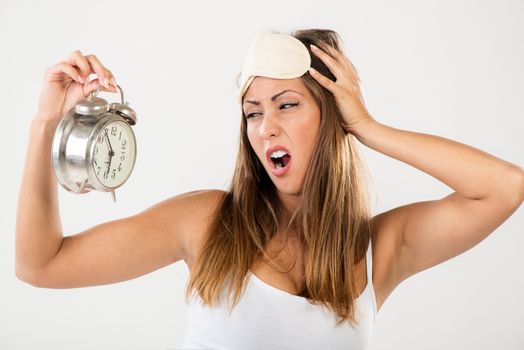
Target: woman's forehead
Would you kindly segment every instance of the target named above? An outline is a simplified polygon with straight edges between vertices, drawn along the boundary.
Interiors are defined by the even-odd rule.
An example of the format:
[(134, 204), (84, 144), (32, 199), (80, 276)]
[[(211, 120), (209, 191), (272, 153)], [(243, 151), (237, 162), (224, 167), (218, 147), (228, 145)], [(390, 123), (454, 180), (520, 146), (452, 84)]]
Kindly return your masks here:
[(305, 96), (305, 86), (300, 78), (288, 79), (278, 79), (256, 76), (250, 85), (244, 96), (244, 100), (268, 100), (276, 94), (282, 92), (280, 91), (289, 90), (294, 91)]

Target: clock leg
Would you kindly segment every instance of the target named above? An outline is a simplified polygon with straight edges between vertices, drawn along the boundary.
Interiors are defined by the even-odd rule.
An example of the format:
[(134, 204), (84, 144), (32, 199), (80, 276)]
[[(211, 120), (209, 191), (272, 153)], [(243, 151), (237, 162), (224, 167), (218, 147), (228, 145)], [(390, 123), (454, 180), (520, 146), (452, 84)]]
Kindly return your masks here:
[(87, 178), (81, 185), (79, 189), (76, 194), (79, 195), (82, 190), (86, 184), (88, 180)]

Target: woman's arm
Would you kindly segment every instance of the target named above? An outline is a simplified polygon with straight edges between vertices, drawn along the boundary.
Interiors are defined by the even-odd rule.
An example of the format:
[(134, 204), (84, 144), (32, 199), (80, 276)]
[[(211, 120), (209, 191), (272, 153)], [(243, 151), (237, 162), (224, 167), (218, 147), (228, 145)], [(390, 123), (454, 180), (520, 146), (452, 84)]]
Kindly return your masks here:
[(455, 192), (441, 199), (410, 204), (384, 212), (374, 217), (378, 232), (386, 233), (390, 274), (388, 278), (390, 291), (401, 281), (417, 272), (438, 264), (471, 248), (481, 241), (507, 219), (520, 205), (524, 199), (524, 172), (522, 168), (470, 146), (438, 136), (397, 129), (380, 123), (369, 114), (360, 86), (360, 81), (357, 71), (343, 51), (327, 47), (325, 51), (313, 48), (313, 52), (326, 64), (336, 77), (336, 82), (313, 70), (309, 72), (318, 82), (332, 93), (341, 114), (344, 130), (355, 135), (360, 142), (375, 150), (419, 169), (450, 186)]
[(20, 279), (34, 280), (32, 274), (41, 269), (57, 252), (62, 240), (62, 230), (58, 207), (57, 182), (51, 166), (51, 150), (52, 138), (58, 122), (45, 121), (37, 116), (31, 123), (29, 135), (29, 144), (27, 150), (24, 170), (22, 178), (17, 211), (15, 246), (16, 254), (15, 268), (16, 274)]
[(397, 282), (423, 270), (447, 260), (473, 247), (484, 239), (499, 226), (520, 206), (524, 199), (524, 172), (521, 167), (464, 144), (438, 136), (397, 129), (380, 123), (371, 117), (353, 126), (353, 134), (365, 145), (375, 150), (419, 169), (441, 181), (456, 191), (441, 199), (413, 203), (390, 210), (385, 214), (391, 218), (380, 218), (384, 222), (397, 222), (400, 248), (396, 253), (398, 268)]
[[(219, 190), (195, 191), (171, 197), (133, 216), (99, 224), (77, 234), (64, 237), (59, 215), (57, 183), (52, 167), (51, 156), (52, 138), (61, 116), (68, 111), (82, 98), (104, 84), (104, 91), (116, 92), (116, 85), (111, 74), (94, 55), (83, 56), (79, 51), (74, 51), (69, 58), (48, 69), (45, 75), (37, 113), (31, 124), (26, 160), (20, 189), (16, 220), (15, 257), (15, 272), (18, 278), (38, 287), (59, 288), (71, 288), (113, 283), (136, 277), (185, 258), (193, 242), (201, 232), (205, 232), (212, 213), (223, 193)], [(89, 73), (97, 73), (98, 79), (87, 82)]]
[(481, 199), (489, 197), (502, 197), (517, 202), (524, 197), (524, 171), (518, 166), (468, 145), (439, 136), (399, 129), (385, 125), (372, 118), (369, 118), (356, 125), (352, 132), (361, 143), (381, 153), (396, 159), (419, 169), (441, 181), (463, 196), (470, 199)]
[[(15, 244), (16, 253), (15, 262), (15, 270), (18, 277), (32, 279), (32, 274), (37, 271), (56, 254), (62, 241), (62, 229), (59, 215), (57, 189), (57, 185), (51, 162), (51, 149), (53, 136), (62, 116), (68, 111), (81, 99), (100, 87), (104, 91), (116, 92), (116, 84), (110, 71), (93, 55), (84, 56), (77, 49), (69, 57), (53, 66), (46, 69), (40, 94), (37, 112), (31, 123), (29, 134), (29, 141), (19, 195), (15, 229), (16, 233)], [(98, 77), (90, 82), (88, 78), (91, 73), (95, 73)]]
[(186, 258), (193, 239), (206, 230), (212, 213), (223, 193), (219, 190), (208, 190), (194, 191), (171, 197), (135, 215), (99, 224), (77, 234), (64, 237), (60, 221), (57, 194), (57, 182), (52, 169), (51, 156), (51, 140), (55, 128), (54, 124), (35, 119), (31, 126), (30, 137), (18, 206), (16, 226), (16, 254), (15, 271), (18, 278), (38, 287), (55, 288), (73, 288), (115, 283), (140, 276)]

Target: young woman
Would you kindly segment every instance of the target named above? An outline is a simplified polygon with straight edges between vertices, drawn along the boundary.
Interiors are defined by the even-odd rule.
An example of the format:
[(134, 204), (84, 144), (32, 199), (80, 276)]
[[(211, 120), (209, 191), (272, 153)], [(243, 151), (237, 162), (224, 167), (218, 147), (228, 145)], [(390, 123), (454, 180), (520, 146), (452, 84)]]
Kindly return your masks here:
[[(50, 160), (52, 136), (61, 116), (79, 100), (102, 85), (103, 90), (117, 92), (113, 75), (96, 57), (75, 51), (70, 57), (46, 71), (38, 111), (33, 120), (18, 207), (16, 231), (16, 274), (20, 279), (38, 287), (69, 288), (107, 284), (135, 278), (183, 259), (191, 272), (187, 288), (189, 326), (184, 348), (269, 349), (366, 348), (376, 314), (392, 291), (406, 278), (465, 252), (486, 238), (517, 209), (524, 199), (524, 172), (520, 167), (469, 146), (442, 137), (402, 130), (381, 123), (368, 113), (361, 91), (357, 72), (343, 51), (341, 39), (334, 30), (298, 30), (290, 35), (275, 33), (260, 33), (253, 42), (242, 70), (239, 92), (242, 114), (240, 125), (240, 145), (233, 179), (228, 190), (200, 190), (174, 196), (130, 217), (99, 224), (79, 234), (63, 237), (57, 202), (57, 187)], [(356, 147), (356, 140), (375, 150), (422, 170), (455, 190), (444, 198), (404, 205), (373, 216), (369, 210), (364, 168)], [(92, 72), (98, 76), (94, 81), (85, 81)]]

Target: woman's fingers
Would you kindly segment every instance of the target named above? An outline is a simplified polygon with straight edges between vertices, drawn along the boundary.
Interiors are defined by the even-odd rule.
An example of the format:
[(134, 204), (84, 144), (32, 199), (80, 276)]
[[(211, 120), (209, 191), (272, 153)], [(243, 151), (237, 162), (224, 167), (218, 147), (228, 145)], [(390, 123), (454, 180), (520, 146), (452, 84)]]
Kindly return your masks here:
[(109, 89), (106, 91), (111, 91), (116, 92), (116, 83), (112, 74), (107, 68), (105, 68), (98, 58), (94, 55), (87, 55), (85, 57), (96, 74), (100, 83), (104, 88)]
[(353, 74), (353, 75), (359, 83), (361, 82), (359, 77), (358, 72), (346, 53), (345, 52), (343, 48), (342, 47), (338, 50), (332, 50), (341, 62), (344, 62), (345, 66), (349, 68)]
[(328, 46), (327, 49), (332, 56), (320, 49), (311, 44), (312, 52), (320, 58), (328, 67), (338, 80), (347, 76), (354, 85), (360, 82), (357, 72), (353, 65), (348, 58), (344, 53), (333, 48)]
[[(309, 73), (323, 86), (333, 93), (335, 93), (337, 87), (336, 83), (319, 72), (312, 67), (309, 68)], [(338, 76), (337, 79), (338, 81)]]
[(100, 83), (99, 78), (90, 81), (83, 85), (82, 90), (84, 97), (87, 97), (90, 93), (94, 92), (99, 88), (97, 87), (101, 87), (100, 91), (115, 92), (115, 88), (111, 86), (108, 88), (106, 88)]
[(342, 67), (338, 61), (334, 58), (329, 55), (314, 45), (310, 45), (311, 48), (313, 53), (320, 58), (338, 80), (341, 75), (342, 71)]
[(366, 118), (369, 114), (362, 92), (360, 90), (360, 80), (354, 66), (344, 53), (328, 45), (325, 52), (317, 48), (312, 50), (328, 67), (337, 78), (336, 83), (311, 68), (310, 73), (318, 82), (333, 94), (342, 117), (343, 125), (346, 132), (350, 132), (351, 126), (359, 122), (365, 116)]
[(77, 69), (76, 69), (68, 63), (64, 61), (57, 64), (51, 67), (46, 70), (46, 75), (47, 79), (51, 82), (55, 82), (63, 79), (65, 75), (73, 80), (77, 81), (78, 83), (83, 84), (84, 82)]
[[(97, 89), (99, 85), (102, 85), (104, 91), (113, 92), (117, 92), (116, 81), (111, 71), (105, 67), (95, 55), (90, 55), (84, 56), (79, 50), (75, 50), (66, 60), (55, 65), (46, 70), (47, 79), (51, 82), (63, 81), (65, 76), (66, 80), (70, 78), (81, 84), (90, 84), (90, 85), (83, 88), (85, 94), (86, 94)], [(93, 85), (89, 82), (88, 78), (91, 73), (97, 74), (97, 79), (93, 80)]]
[(81, 76), (84, 81), (87, 80), (88, 77), (91, 72), (91, 69), (89, 63), (79, 50), (76, 50), (68, 57), (69, 58), (65, 61), (72, 65), (78, 67)]
[[(101, 91), (113, 92), (117, 92), (117, 87), (113, 75), (110, 70), (105, 67), (96, 56), (92, 55), (84, 56), (78, 49), (71, 53), (67, 59), (54, 65), (46, 69), (44, 77), (44, 83), (41, 90), (38, 105), (38, 114), (47, 120), (57, 120), (74, 106), (80, 100), (88, 96), (100, 87)], [(89, 77), (92, 72), (98, 76), (93, 80), (89, 82)]]

